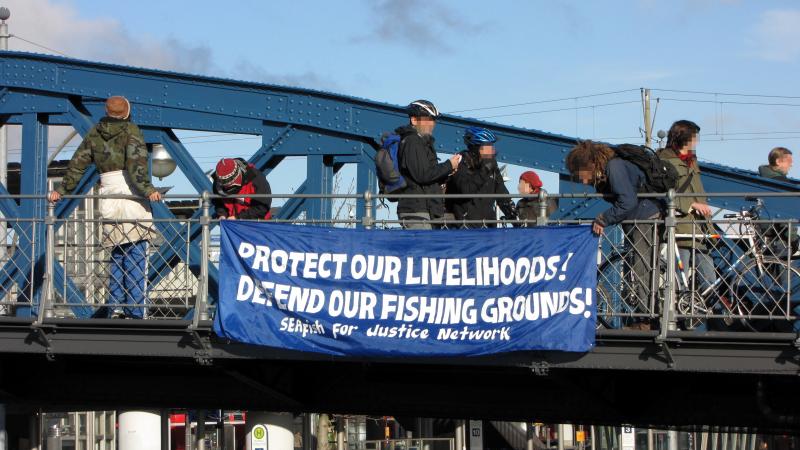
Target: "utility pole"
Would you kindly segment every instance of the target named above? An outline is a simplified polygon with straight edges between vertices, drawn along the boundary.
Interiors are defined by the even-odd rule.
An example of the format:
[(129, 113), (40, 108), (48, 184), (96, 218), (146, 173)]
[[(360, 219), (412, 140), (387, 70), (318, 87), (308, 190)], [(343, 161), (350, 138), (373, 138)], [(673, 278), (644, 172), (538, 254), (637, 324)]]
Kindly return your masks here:
[(651, 148), (652, 138), (652, 126), (651, 122), (650, 99), (650, 89), (645, 88), (641, 88), (641, 91), (643, 108), (645, 132), (645, 145)]
[[(7, 180), (8, 152), (7, 139), (7, 128), (4, 124), (0, 123), (0, 184), (7, 189), (8, 185)], [(10, 17), (10, 10), (4, 7), (0, 7), (0, 50), (8, 50), (8, 40), (10, 36), (8, 29), (8, 25), (6, 22)], [(7, 251), (6, 247), (7, 231), (7, 225), (5, 221), (0, 221), (0, 261), (5, 261)], [(0, 315), (4, 315), (9, 309), (5, 307), (0, 307)], [(2, 213), (0, 213), (0, 218), (2, 218)], [(4, 298), (7, 302), (8, 297)]]

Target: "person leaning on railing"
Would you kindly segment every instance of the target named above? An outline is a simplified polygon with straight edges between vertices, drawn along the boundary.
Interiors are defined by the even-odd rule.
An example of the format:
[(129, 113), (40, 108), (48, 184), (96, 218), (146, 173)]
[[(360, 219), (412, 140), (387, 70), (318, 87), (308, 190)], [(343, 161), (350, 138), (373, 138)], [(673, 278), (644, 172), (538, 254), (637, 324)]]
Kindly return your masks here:
[(258, 197), (254, 198), (248, 195), (266, 195), (271, 194), (271, 187), (263, 173), (253, 165), (240, 158), (223, 158), (218, 162), (213, 177), (213, 189), (215, 194), (230, 197), (216, 198), (213, 202), (217, 216), (222, 219), (263, 220), (269, 220), (271, 216), (271, 198)]
[[(675, 198), (676, 214), (680, 217), (675, 230), (676, 235), (694, 235), (715, 234), (710, 219), (712, 212), (706, 197), (696, 156), (696, 150), (700, 128), (696, 123), (686, 120), (680, 120), (673, 124), (668, 133), (666, 147), (658, 152), (659, 157), (676, 168), (678, 176), (676, 192), (697, 194), (693, 196), (681, 196)], [(699, 237), (695, 238), (682, 237), (676, 239), (681, 260), (695, 271), (697, 277), (695, 287), (698, 291), (706, 288), (716, 280), (714, 265), (705, 239)]]
[[(131, 105), (124, 96), (112, 96), (106, 100), (106, 115), (86, 135), (71, 159), (60, 186), (49, 194), (50, 202), (58, 202), (62, 195), (73, 193), (88, 166), (94, 163), (101, 177), (99, 210), (103, 223), (102, 246), (111, 249), (111, 261), (108, 305), (114, 305), (116, 309), (102, 308), (97, 312), (96, 317), (132, 318), (143, 319), (144, 307), (128, 307), (120, 309), (117, 305), (144, 305), (146, 298), (146, 266), (148, 241), (154, 237), (153, 218), (149, 201), (161, 201), (161, 195), (152, 184), (148, 168), (148, 154), (143, 135), (138, 127), (130, 121)], [(136, 196), (144, 199), (120, 198), (115, 196)], [(114, 196), (109, 199), (102, 196)]]
[[(613, 205), (598, 215), (592, 223), (592, 229), (595, 234), (602, 235), (606, 227), (633, 220), (657, 220), (663, 215), (661, 202), (647, 198), (639, 199), (637, 193), (646, 182), (645, 173), (633, 163), (617, 156), (616, 152), (607, 145), (586, 140), (577, 144), (566, 157), (565, 164), (570, 173), (582, 183), (593, 186), (597, 192), (607, 195), (605, 199)], [(647, 304), (650, 297), (650, 275), (652, 271), (652, 252), (658, 248), (658, 243), (654, 242), (653, 223), (622, 224), (626, 241), (630, 249), (628, 264), (635, 277), (627, 294), (633, 296), (631, 304), (639, 304), (639, 313), (645, 312), (642, 307)], [(629, 328), (647, 330), (651, 329), (649, 320), (638, 320), (627, 326)]]

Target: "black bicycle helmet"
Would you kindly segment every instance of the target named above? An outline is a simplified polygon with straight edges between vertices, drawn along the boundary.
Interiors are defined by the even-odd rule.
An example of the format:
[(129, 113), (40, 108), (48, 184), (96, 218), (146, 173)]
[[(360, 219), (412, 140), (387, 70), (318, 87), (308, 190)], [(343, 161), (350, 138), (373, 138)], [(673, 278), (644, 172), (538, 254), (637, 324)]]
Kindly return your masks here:
[(430, 117), (435, 119), (439, 116), (439, 112), (432, 102), (426, 100), (417, 100), (409, 104), (406, 109), (409, 117)]

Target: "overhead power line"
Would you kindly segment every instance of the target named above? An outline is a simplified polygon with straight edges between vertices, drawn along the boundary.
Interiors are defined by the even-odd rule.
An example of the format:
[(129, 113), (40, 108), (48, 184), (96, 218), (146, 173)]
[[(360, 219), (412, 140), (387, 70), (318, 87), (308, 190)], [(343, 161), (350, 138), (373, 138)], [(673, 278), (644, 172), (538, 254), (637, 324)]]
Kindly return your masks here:
[(660, 100), (663, 101), (688, 102), (691, 103), (707, 103), (731, 105), (746, 105), (769, 106), (779, 106), (796, 107), (800, 107), (800, 104), (796, 103), (781, 103), (759, 102), (750, 102), (732, 101), (714, 100), (692, 99), (669, 98), (665, 98), (661, 97)]
[(588, 98), (632, 92), (637, 92), (640, 90), (638, 89), (630, 89), (598, 93), (578, 96), (567, 97), (555, 99), (539, 100), (513, 104), (500, 105), (474, 108), (451, 111), (447, 112), (449, 114), (484, 110), (499, 109), (522, 106), (547, 103), (551, 103)]
[(498, 115), (482, 116), (476, 118), (481, 119), (505, 117), (526, 115), (564, 111), (570, 111), (584, 109), (590, 109), (595, 108), (629, 104), (636, 103), (640, 103), (640, 100), (634, 100), (630, 101), (616, 102), (601, 104), (587, 105), (554, 109), (533, 111), (514, 113), (500, 114)]
[(651, 91), (682, 93), (690, 94), (713, 95), (727, 96), (771, 98), (800, 99), (800, 96), (775, 95), (767, 94), (732, 93), (701, 91), (686, 90), (664, 89), (651, 88)]
[(11, 34), (9, 37), (18, 39), (35, 46), (49, 51), (63, 56), (68, 57), (68, 55), (64, 53), (59, 51), (27, 39), (20, 36), (16, 34)]

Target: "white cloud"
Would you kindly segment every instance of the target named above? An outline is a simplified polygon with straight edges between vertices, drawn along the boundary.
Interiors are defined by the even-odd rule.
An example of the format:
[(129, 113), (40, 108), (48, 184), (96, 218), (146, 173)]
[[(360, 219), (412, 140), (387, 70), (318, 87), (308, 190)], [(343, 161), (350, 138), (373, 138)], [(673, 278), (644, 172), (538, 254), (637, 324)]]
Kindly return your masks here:
[[(299, 74), (285, 74), (275, 73), (243, 59), (230, 68), (222, 67), (216, 63), (212, 49), (205, 45), (192, 45), (173, 37), (163, 38), (131, 33), (121, 21), (114, 18), (99, 18), (87, 19), (81, 16), (79, 11), (69, 4), (52, 0), (3, 0), (2, 4), (10, 9), (12, 15), (9, 21), (9, 31), (13, 34), (74, 58), (194, 74), (219, 76), (229, 78), (282, 83), (317, 89), (331, 88), (337, 85), (326, 77), (311, 71)], [(18, 39), (11, 38), (9, 49), (42, 53), (54, 53)]]
[(785, 62), (792, 62), (797, 60), (800, 55), (800, 10), (792, 9), (774, 9), (763, 12), (758, 21), (751, 29), (749, 35), (749, 43), (752, 48), (752, 54), (757, 57), (768, 61)]
[[(12, 11), (9, 27), (11, 33), (72, 57), (128, 65), (201, 74), (215, 73), (219, 70), (213, 64), (211, 50), (205, 46), (191, 46), (173, 38), (162, 40), (151, 37), (134, 37), (120, 21), (112, 18), (85, 19), (70, 5), (47, 0), (6, 0), (2, 3)], [(22, 40), (11, 38), (10, 49), (43, 53), (53, 53)]]

